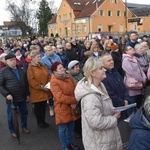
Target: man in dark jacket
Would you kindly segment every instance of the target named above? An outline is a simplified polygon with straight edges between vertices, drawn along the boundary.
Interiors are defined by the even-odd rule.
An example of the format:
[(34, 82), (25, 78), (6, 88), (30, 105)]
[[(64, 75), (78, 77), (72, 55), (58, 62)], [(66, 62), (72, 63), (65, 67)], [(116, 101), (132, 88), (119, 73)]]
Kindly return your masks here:
[(65, 52), (68, 58), (69, 62), (73, 60), (78, 60), (79, 62), (80, 58), (81, 49), (79, 49), (78, 45), (74, 45), (71, 43), (66, 43), (66, 48)]
[(131, 32), (129, 38), (128, 42), (126, 43), (126, 47), (129, 46), (131, 46), (132, 48), (136, 47), (134, 46), (140, 42), (137, 41), (138, 37), (138, 33), (136, 32)]
[(21, 117), (21, 126), (24, 133), (29, 134), (30, 132), (28, 128), (27, 127), (27, 116), (28, 112), (27, 109), (26, 100), (29, 99), (29, 96), (27, 80), (26, 76), (24, 72), (20, 67), (16, 66), (16, 58), (14, 54), (9, 54), (5, 56), (5, 61), (6, 59), (7, 66), (0, 71), (0, 92), (6, 99), (7, 107), (7, 111), (8, 125), (10, 132), (13, 137), (17, 137), (16, 133), (15, 133), (12, 121), (12, 111), (11, 109), (12, 101), (14, 106), (19, 108), (20, 113)]
[[(114, 107), (116, 107), (128, 105), (129, 99), (129, 94), (127, 89), (123, 81), (123, 79), (119, 73), (114, 67), (114, 62), (112, 56), (109, 54), (105, 54), (101, 57), (103, 57), (103, 66), (106, 70), (106, 78), (102, 80), (103, 84), (104, 84), (109, 95), (112, 101)], [(127, 111), (123, 111), (122, 113), (121, 111), (121, 116), (120, 120), (126, 119), (128, 116), (128, 115)]]

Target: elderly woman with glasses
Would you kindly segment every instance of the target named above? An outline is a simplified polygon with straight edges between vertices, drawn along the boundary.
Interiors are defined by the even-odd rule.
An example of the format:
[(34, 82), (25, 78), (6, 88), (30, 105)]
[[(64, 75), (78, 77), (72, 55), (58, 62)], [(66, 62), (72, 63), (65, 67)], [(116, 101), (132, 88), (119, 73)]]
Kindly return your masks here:
[(73, 144), (74, 132), (74, 121), (78, 118), (73, 115), (73, 109), (76, 107), (77, 101), (74, 95), (74, 91), (76, 84), (76, 83), (72, 77), (67, 73), (66, 74), (65, 69), (62, 64), (63, 63), (57, 62), (56, 62), (52, 64), (51, 69), (53, 73), (52, 76), (50, 83), (51, 83), (51, 90), (53, 94), (54, 98), (54, 107), (56, 124), (58, 125), (59, 137), (62, 147), (63, 150), (79, 150), (79, 148), (75, 145)]
[[(124, 69), (125, 75), (124, 79), (126, 82), (127, 78), (129, 78), (130, 77), (138, 81), (138, 82), (142, 82), (143, 84), (143, 86), (146, 82), (146, 76), (136, 58), (134, 55), (134, 50), (131, 46), (127, 46), (125, 49), (125, 53), (127, 54), (123, 54), (122, 65), (123, 71)], [(128, 87), (127, 83), (125, 82), (126, 85), (129, 91), (130, 101), (130, 103), (135, 103), (136, 101), (137, 105), (137, 108), (141, 108), (140, 107), (142, 103), (142, 88), (140, 89), (132, 88), (132, 89)], [(133, 110), (130, 113), (130, 115), (133, 111)]]
[(77, 100), (81, 102), (82, 118), (82, 132), (83, 142), (85, 150), (121, 150), (122, 148), (122, 144), (120, 134), (117, 125), (117, 121), (120, 116), (120, 112), (114, 112), (112, 102), (106, 90), (104, 85), (101, 81), (105, 78), (106, 78), (105, 70), (102, 65), (102, 59), (99, 59), (91, 57), (86, 62), (83, 69), (85, 77), (80, 81), (77, 84), (75, 91), (75, 96)]

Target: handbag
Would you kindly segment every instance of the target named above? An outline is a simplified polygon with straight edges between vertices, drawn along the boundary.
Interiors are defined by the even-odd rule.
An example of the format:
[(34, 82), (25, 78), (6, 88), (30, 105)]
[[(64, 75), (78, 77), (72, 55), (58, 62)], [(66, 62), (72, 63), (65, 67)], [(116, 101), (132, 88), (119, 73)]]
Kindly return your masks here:
[(76, 108), (73, 109), (73, 115), (77, 117), (81, 115), (81, 108), (79, 103), (76, 107)]
[(143, 88), (143, 86), (142, 82), (138, 81), (134, 78), (129, 76), (126, 76), (125, 82), (125, 86), (126, 85), (128, 89), (133, 90), (131, 89), (135, 90), (138, 90)]

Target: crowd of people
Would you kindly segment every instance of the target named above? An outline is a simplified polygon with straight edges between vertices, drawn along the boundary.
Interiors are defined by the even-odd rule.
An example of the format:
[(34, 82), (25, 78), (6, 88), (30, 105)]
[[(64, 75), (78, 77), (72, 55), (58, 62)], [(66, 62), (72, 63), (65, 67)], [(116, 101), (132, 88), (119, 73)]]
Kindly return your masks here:
[[(58, 126), (58, 133), (61, 145), (63, 150), (81, 150), (78, 146), (74, 144), (74, 136), (82, 139), (85, 150), (122, 150), (122, 142), (118, 126), (121, 121), (129, 122), (131, 128), (133, 128), (129, 142), (128, 148), (132, 150), (136, 150), (140, 148), (144, 150), (150, 149), (150, 141), (148, 137), (150, 130), (150, 98), (148, 93), (145, 97), (145, 89), (149, 89), (150, 81), (150, 36), (144, 35), (140, 40), (137, 32), (132, 32), (127, 36), (123, 36), (119, 38), (114, 38), (111, 36), (99, 39), (96, 37), (90, 40), (87, 38), (61, 38), (39, 37), (0, 39), (0, 93), (6, 98), (7, 110), (8, 128), (13, 138), (18, 137), (14, 129), (11, 109), (12, 105), (19, 110), (21, 119), (21, 127), (24, 133), (31, 134), (27, 124), (27, 117), (28, 113), (27, 106), (27, 102), (31, 102), (33, 106), (38, 128), (48, 128), (49, 124), (45, 120), (46, 106), (49, 105), (50, 116), (55, 116), (55, 121)], [(114, 112), (114, 107), (125, 106), (136, 103), (136, 107), (120, 112)]]

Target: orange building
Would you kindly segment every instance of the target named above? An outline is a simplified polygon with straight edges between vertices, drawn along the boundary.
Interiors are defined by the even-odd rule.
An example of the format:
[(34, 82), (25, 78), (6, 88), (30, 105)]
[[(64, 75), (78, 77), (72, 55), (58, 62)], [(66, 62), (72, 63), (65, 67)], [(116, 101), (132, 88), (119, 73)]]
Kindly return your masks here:
[(62, 2), (56, 16), (53, 17), (48, 23), (48, 27), (49, 37), (53, 32), (54, 36), (57, 32), (59, 36), (72, 37), (83, 37), (91, 35), (95, 33), (124, 33), (128, 27), (127, 22), (128, 22), (127, 18), (131, 18), (132, 16), (132, 12), (127, 8), (126, 7), (122, 0), (62, 0)]
[(150, 34), (150, 25), (149, 27), (150, 23), (150, 6), (148, 5), (144, 5), (140, 7), (131, 8), (131, 10), (133, 13), (135, 17), (129, 18), (128, 19), (128, 30), (131, 31), (129, 30), (134, 30), (138, 32), (140, 34)]

